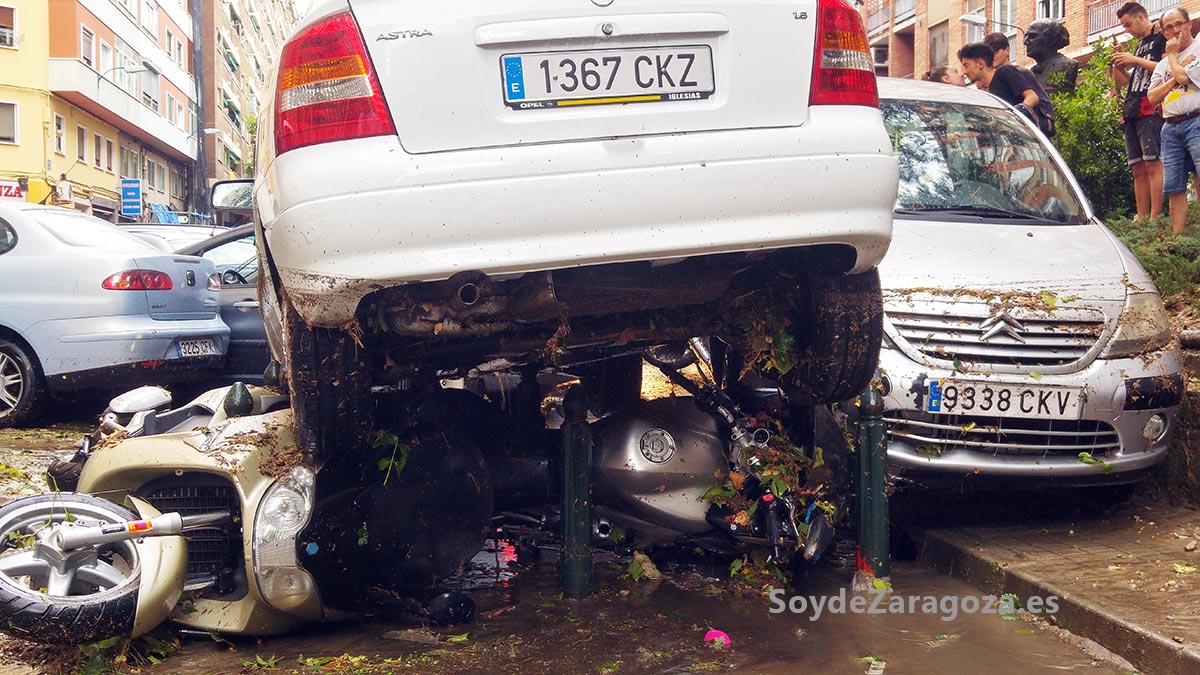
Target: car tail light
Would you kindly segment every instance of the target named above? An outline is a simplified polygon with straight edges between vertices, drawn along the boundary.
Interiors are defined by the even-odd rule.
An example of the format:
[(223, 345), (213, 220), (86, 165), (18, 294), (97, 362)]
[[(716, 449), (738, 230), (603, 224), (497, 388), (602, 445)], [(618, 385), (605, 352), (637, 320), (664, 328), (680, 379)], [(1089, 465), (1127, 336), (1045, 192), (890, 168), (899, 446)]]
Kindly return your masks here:
[(221, 276), (217, 273), (211, 273), (207, 279), (207, 289), (211, 291), (219, 291), (221, 287)]
[(109, 290), (170, 290), (174, 287), (170, 276), (161, 272), (149, 270), (129, 270), (116, 273), (105, 279), (102, 284), (103, 288)]
[(843, 0), (819, 0), (817, 30), (810, 105), (861, 105), (875, 107), (879, 105), (878, 91), (873, 62), (860, 13)]
[(315, 23), (293, 37), (281, 52), (277, 86), (274, 128), (276, 155), (296, 148), (338, 140), (396, 134), (377, 76), (354, 20), (348, 12), (334, 15)]

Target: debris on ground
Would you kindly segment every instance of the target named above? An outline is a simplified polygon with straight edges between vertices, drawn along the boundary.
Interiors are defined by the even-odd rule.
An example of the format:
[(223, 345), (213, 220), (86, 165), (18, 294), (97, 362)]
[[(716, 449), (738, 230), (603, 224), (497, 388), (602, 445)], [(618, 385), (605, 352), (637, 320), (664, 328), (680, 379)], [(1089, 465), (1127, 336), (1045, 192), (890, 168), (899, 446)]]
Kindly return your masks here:
[(721, 630), (711, 629), (705, 634), (704, 639), (705, 644), (711, 648), (724, 651), (731, 647), (731, 640), (727, 633)]

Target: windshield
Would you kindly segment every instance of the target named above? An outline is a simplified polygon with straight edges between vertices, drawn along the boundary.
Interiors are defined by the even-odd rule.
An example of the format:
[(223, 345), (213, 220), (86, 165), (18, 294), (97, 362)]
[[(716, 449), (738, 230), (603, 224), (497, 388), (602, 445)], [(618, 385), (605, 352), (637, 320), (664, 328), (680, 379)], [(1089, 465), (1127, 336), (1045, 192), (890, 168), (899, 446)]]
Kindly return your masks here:
[(81, 213), (65, 209), (55, 208), (51, 209), (26, 209), (25, 214), (32, 218), (59, 240), (70, 246), (102, 248), (111, 250), (144, 251), (151, 248), (149, 244), (130, 235), (109, 223)]
[(945, 102), (881, 100), (881, 112), (899, 162), (900, 177), (896, 211), (905, 214), (959, 215), (986, 218), (1034, 220), (1076, 224), (1085, 221), (1085, 208), (1070, 182), (1039, 139), (1011, 110)]

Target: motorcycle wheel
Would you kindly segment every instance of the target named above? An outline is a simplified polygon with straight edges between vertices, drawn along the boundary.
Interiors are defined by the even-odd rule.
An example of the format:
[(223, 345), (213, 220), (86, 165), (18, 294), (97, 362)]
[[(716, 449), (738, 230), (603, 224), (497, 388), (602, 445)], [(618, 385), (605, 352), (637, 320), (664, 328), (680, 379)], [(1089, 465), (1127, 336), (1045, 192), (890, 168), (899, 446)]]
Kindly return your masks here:
[(0, 507), (0, 630), (15, 637), (45, 643), (83, 643), (129, 633), (133, 630), (141, 571), (139, 555), (133, 541), (123, 541), (70, 552), (63, 561), (56, 561), (48, 549), (37, 547), (36, 534), (48, 525), (69, 520), (81, 524), (110, 524), (139, 518), (134, 513), (109, 501), (81, 493), (54, 493), (22, 498)]

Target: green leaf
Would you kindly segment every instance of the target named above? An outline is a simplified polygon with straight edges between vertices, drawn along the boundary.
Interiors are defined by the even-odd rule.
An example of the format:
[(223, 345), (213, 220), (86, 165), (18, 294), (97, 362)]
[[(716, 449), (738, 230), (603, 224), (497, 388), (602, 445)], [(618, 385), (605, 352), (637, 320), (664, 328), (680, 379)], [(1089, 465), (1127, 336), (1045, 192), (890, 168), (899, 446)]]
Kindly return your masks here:
[(891, 585), (885, 580), (881, 578), (875, 577), (872, 582), (874, 589), (881, 590), (887, 590), (891, 589)]
[(1029, 374), (1031, 378), (1035, 380), (1039, 380), (1039, 382), (1042, 378), (1042, 374), (1040, 372), (1036, 371), (1031, 371)]
[(470, 638), (470, 633), (462, 633), (464, 634), (451, 635), (447, 637), (445, 641), (449, 643), (460, 644), (468, 642)]
[(643, 567), (640, 561), (635, 557), (630, 563), (627, 569), (627, 573), (633, 581), (639, 581), (643, 574)]
[(1198, 569), (1194, 566), (1175, 563), (1173, 564), (1173, 568), (1176, 574), (1187, 575), (1194, 574)]
[(730, 577), (732, 577), (742, 570), (744, 566), (744, 561), (740, 558), (735, 558), (731, 563), (729, 569)]
[(1058, 299), (1056, 295), (1048, 291), (1043, 291), (1040, 295), (1040, 300), (1043, 305), (1050, 309), (1054, 309), (1056, 307)]
[(956, 371), (961, 371), (965, 368), (963, 363), (959, 358), (955, 358), (952, 363), (953, 369)]

